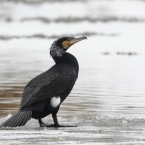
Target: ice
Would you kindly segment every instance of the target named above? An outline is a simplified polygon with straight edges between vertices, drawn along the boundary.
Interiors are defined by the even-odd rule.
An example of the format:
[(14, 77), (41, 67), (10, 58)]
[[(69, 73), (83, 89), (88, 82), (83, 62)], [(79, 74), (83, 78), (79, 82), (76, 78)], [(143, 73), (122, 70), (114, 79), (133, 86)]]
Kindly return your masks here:
[[(144, 125), (145, 123), (145, 119), (140, 119), (134, 118), (136, 119), (116, 118), (112, 118), (108, 116), (107, 116), (100, 118), (96, 117), (88, 118), (73, 118), (69, 119), (65, 118), (60, 118), (59, 116), (59, 122), (64, 123), (62, 124), (69, 123), (74, 124), (74, 123), (78, 125), (78, 127), (70, 128), (40, 128), (37, 121), (33, 119), (31, 120), (23, 127), (10, 128), (0, 129), (0, 140), (1, 140), (0, 144), (10, 143), (15, 144), (75, 144), (79, 145), (86, 144), (92, 144), (90, 145), (97, 144), (128, 144), (126, 145), (133, 144), (145, 144), (145, 129)], [(50, 122), (53, 121), (49, 118), (51, 117), (47, 117), (43, 120)], [(4, 118), (0, 119), (0, 123), (4, 120), (10, 117), (10, 115), (9, 115)]]

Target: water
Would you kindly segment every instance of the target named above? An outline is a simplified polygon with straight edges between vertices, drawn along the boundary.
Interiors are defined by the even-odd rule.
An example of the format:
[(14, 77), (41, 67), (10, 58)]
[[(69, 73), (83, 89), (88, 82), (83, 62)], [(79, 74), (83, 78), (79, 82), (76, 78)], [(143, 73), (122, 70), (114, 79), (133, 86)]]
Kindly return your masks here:
[[(32, 1), (23, 0), (19, 1), (14, 0), (10, 1), (0, 1), (0, 74), (0, 116), (1, 118), (0, 123), (9, 118), (11, 114), (15, 113), (19, 106), (23, 89), (28, 81), (37, 75), (50, 68), (54, 63), (49, 54), (49, 49), (53, 41), (57, 38), (65, 35), (78, 36), (86, 35), (88, 39), (72, 46), (68, 51), (77, 57), (80, 67), (79, 77), (72, 92), (62, 105), (58, 114), (60, 122), (77, 124), (78, 128), (62, 128), (58, 129), (50, 128), (40, 129), (36, 120), (31, 120), (25, 127), (13, 129), (0, 130), (0, 144), (29, 144), (52, 144), (56, 143), (61, 144), (132, 144), (145, 144), (144, 131), (145, 115), (145, 98), (144, 100), (145, 92), (145, 68), (144, 64), (145, 60), (145, 43), (144, 39), (145, 33), (145, 2), (142, 0), (130, 1), (132, 0), (97, 1), (93, 0), (79, 1), (52, 1), (48, 0)], [(52, 122), (51, 117), (44, 119)], [(9, 141), (6, 140), (8, 135)]]

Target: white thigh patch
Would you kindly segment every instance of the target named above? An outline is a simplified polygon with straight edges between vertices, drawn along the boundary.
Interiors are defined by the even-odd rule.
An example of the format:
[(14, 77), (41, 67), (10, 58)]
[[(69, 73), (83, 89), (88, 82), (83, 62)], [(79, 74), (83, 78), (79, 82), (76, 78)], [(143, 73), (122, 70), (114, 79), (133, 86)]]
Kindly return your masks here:
[(53, 97), (52, 99), (51, 97), (51, 102), (50, 102), (52, 107), (54, 108), (58, 106), (60, 103), (60, 97)]

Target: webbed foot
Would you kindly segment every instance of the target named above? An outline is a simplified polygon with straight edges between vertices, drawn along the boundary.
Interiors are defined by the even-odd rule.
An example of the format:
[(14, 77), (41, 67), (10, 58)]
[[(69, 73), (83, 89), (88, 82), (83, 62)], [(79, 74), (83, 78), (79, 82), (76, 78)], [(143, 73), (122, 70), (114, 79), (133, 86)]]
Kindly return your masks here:
[(46, 124), (42, 123), (41, 122), (40, 127), (77, 127), (77, 125), (66, 125), (54, 124)]
[(77, 127), (77, 125), (66, 125), (54, 124), (54, 127)]

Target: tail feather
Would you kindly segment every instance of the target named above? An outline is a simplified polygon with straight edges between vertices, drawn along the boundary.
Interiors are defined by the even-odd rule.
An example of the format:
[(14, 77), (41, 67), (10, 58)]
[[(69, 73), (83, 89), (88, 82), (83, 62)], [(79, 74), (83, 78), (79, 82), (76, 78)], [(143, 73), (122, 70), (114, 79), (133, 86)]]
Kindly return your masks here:
[[(16, 118), (15, 117), (12, 121), (11, 119), (11, 124), (9, 125), (13, 124), (13, 127), (14, 126), (18, 126), (19, 122), (20, 124), (20, 119), (24, 117), (22, 117), (23, 113), (24, 112), (22, 112), (18, 114)], [(15, 122), (14, 125), (13, 122)], [(13, 120), (15, 119), (15, 121)]]
[[(10, 126), (10, 122), (13, 122), (13, 119), (14, 117), (13, 116), (11, 117), (2, 124), (1, 126), (5, 124), (8, 124), (8, 122)], [(19, 113), (18, 111), (14, 116), (15, 116), (15, 118), (16, 118)], [(13, 118), (12, 118), (12, 117), (13, 117)]]
[(15, 114), (2, 124), (1, 123), (0, 127), (11, 127), (24, 126), (27, 122), (27, 121), (31, 119), (32, 113), (32, 111), (24, 111), (20, 110)]
[(16, 126), (19, 126), (17, 125), (22, 124), (23, 119), (24, 121), (23, 114), (24, 114), (23, 111), (20, 115), (20, 119), (16, 122)]
[(21, 121), (22, 126), (26, 124), (25, 121), (26, 123), (28, 119), (29, 121), (29, 112), (28, 112), (25, 117), (22, 121), (22, 123)]
[(9, 126), (13, 126), (11, 125), (15, 126), (15, 124), (18, 120), (20, 113), (21, 112), (18, 112), (8, 120), (7, 124), (9, 124)]

